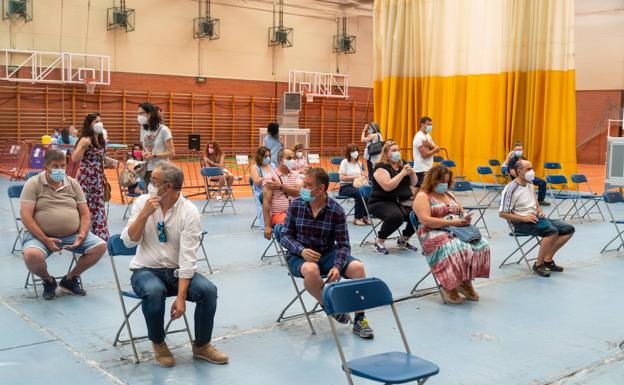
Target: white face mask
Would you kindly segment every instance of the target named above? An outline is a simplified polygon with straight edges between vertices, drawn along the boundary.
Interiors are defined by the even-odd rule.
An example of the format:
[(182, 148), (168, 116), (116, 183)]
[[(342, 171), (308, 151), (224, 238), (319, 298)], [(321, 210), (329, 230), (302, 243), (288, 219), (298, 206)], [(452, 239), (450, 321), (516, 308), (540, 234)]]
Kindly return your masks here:
[(295, 160), (293, 159), (287, 159), (283, 161), (285, 165), (289, 170), (292, 170), (295, 166)]
[(94, 124), (93, 127), (94, 130), (97, 135), (102, 134), (104, 130), (104, 126), (103, 123), (99, 122), (98, 122)]
[(139, 124), (143, 125), (147, 125), (148, 123), (148, 118), (143, 115), (139, 115), (138, 114), (137, 119), (139, 123)]
[(357, 159), (359, 155), (359, 152), (357, 151), (352, 151), (354, 152), (350, 152), (350, 155), (352, 159)]
[(303, 154), (304, 156), (303, 152), (296, 152), (296, 157), (300, 159), (303, 158)]
[(159, 200), (157, 201), (161, 201), (164, 196), (159, 196), (158, 193), (161, 187), (157, 187), (150, 183), (147, 188), (148, 192), (151, 198), (155, 198)]
[(535, 172), (534, 170), (530, 170), (526, 172), (524, 176), (524, 179), (530, 182), (532, 182), (534, 180), (535, 176)]

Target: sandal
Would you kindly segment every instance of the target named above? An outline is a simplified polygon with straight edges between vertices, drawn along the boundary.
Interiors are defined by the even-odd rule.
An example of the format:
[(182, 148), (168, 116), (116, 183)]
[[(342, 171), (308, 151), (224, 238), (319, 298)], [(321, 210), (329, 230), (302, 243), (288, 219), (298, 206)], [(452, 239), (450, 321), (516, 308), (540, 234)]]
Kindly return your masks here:
[(354, 219), (353, 224), (359, 226), (363, 226), (367, 225), (364, 220), (360, 219)]
[(467, 284), (463, 282), (457, 287), (457, 291), (467, 299), (471, 301), (479, 301), (479, 295), (474, 289), (471, 284)]
[(458, 289), (448, 290), (447, 290), (442, 287), (440, 287), (440, 288), (444, 301), (449, 304), (461, 304), (464, 302), (464, 298), (459, 295), (458, 293)]

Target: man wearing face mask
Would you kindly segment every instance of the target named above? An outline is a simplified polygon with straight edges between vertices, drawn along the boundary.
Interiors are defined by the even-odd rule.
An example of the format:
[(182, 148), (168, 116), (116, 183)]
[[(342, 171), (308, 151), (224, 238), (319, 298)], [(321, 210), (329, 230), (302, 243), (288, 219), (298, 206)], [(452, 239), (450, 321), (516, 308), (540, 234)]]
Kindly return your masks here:
[(549, 277), (551, 272), (562, 272), (564, 269), (556, 264), (553, 259), (556, 252), (571, 238), (575, 231), (573, 226), (557, 219), (547, 219), (535, 195), (532, 182), (536, 177), (531, 163), (526, 160), (518, 160), (514, 166), (517, 177), (504, 188), (502, 195), (499, 216), (511, 222), (518, 233), (538, 236), (542, 238), (537, 259), (532, 269), (537, 274), (543, 277)]
[(171, 367), (175, 365), (175, 361), (165, 341), (164, 317), (165, 313), (165, 300), (167, 296), (177, 296), (170, 310), (170, 316), (174, 321), (185, 313), (187, 300), (196, 303), (195, 312), (195, 341), (192, 347), (193, 356), (217, 364), (226, 364), (229, 357), (215, 348), (211, 341), (217, 302), (217, 287), (196, 271), (196, 251), (200, 245), (200, 236), (202, 231), (199, 212), (195, 205), (180, 193), (184, 178), (183, 170), (170, 163), (161, 163), (153, 170), (148, 188), (149, 194), (143, 195), (135, 200), (127, 227), (122, 231), (121, 238), (127, 247), (138, 247), (135, 255), (130, 264), (132, 289), (142, 300), (142, 310), (146, 320), (149, 338), (153, 346), (156, 362), (162, 367)]
[[(321, 277), (326, 276), (328, 283), (338, 281), (342, 277), (354, 279), (366, 277), (364, 265), (358, 260), (351, 256), (351, 252), (345, 213), (340, 204), (328, 196), (329, 177), (325, 170), (318, 168), (311, 168), (306, 175), (299, 199), (295, 199), (289, 207), (280, 242), (287, 250), (286, 257), (291, 274), (304, 279), (304, 287), (321, 305), (323, 304), (322, 289), (325, 283)], [(364, 312), (356, 312), (354, 321), (353, 332), (362, 338), (373, 339), (373, 331), (369, 326)], [(345, 324), (349, 322), (349, 314), (338, 314), (333, 317), (339, 322)]]
[(43, 298), (47, 300), (54, 298), (57, 281), (47, 271), (46, 257), (65, 248), (81, 256), (76, 265), (59, 283), (62, 289), (74, 295), (86, 295), (86, 291), (81, 287), (79, 276), (98, 261), (106, 251), (106, 242), (90, 232), (90, 215), (84, 194), (77, 181), (65, 175), (66, 161), (65, 154), (57, 150), (48, 150), (45, 156), (45, 171), (29, 179), (24, 186), (20, 199), (21, 219), (26, 230), (22, 237), (24, 261), (29, 271), (43, 280), (44, 293)]
[[(514, 145), (514, 150), (509, 153), (505, 161), (502, 166), (503, 170), (506, 169), (508, 174), (512, 180), (516, 178), (515, 165), (520, 160), (528, 160), (524, 157), (523, 142), (517, 141)], [(538, 187), (538, 195), (537, 193), (538, 200), (541, 206), (548, 206), (551, 204), (545, 200), (547, 190), (546, 181), (536, 176), (533, 181), (533, 185)]]
[(420, 119), (419, 129), (414, 137), (413, 142), (413, 155), (414, 163), (413, 168), (418, 179), (417, 189), (421, 186), (422, 182), (427, 171), (433, 167), (433, 156), (440, 152), (440, 147), (436, 146), (430, 134), (432, 130), (432, 118), (425, 116)]
[(264, 229), (264, 235), (267, 240), (271, 239), (272, 229), (276, 224), (283, 224), (286, 217), (286, 213), (291, 199), (300, 196), (301, 180), (298, 173), (293, 170), (295, 166), (295, 156), (293, 151), (289, 149), (283, 149), (278, 152), (279, 166), (270, 173), (263, 181), (263, 213), (265, 226)]

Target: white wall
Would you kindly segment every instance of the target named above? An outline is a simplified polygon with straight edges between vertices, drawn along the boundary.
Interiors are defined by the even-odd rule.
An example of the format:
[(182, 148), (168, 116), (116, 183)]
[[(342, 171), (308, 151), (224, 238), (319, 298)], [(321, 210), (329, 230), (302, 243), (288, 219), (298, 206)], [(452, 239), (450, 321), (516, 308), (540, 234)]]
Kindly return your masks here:
[[(106, 9), (114, 4), (112, 0), (91, 0), (91, 8), (88, 13), (88, 0), (34, 0), (34, 19), (31, 23), (0, 21), (0, 47), (46, 51), (84, 52), (111, 56), (111, 67), (113, 71), (166, 74), (261, 80), (287, 80), (288, 70), (293, 69), (335, 73), (337, 66), (336, 55), (332, 53), (332, 37), (336, 32), (335, 18), (331, 13), (298, 8), (286, 9), (291, 13), (284, 16), (285, 26), (294, 28), (294, 48), (275, 48), (275, 75), (273, 75), (273, 49), (267, 45), (268, 27), (272, 25), (273, 17), (268, 4), (230, 0), (212, 6), (212, 16), (221, 19), (221, 39), (213, 41), (192, 39), (192, 23), (198, 12), (198, 2), (190, 0), (127, 0), (127, 7), (136, 9), (136, 28), (135, 32), (106, 31)], [(370, 86), (372, 82), (372, 18), (353, 16), (348, 19), (349, 33), (357, 36), (357, 53), (353, 55), (339, 55), (339, 68), (341, 73), (349, 73), (352, 86)], [(315, 2), (307, 1), (313, 9)]]

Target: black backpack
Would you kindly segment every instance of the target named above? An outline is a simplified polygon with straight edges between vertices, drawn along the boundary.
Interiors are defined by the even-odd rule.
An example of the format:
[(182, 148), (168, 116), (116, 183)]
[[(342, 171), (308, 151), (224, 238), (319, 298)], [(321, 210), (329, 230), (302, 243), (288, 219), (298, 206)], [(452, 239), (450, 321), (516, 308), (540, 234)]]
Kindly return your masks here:
[(378, 155), (382, 152), (385, 142), (381, 140), (381, 137), (379, 133), (376, 134), (379, 135), (380, 140), (375, 143), (370, 144), (368, 148), (368, 152), (369, 156), (374, 156)]

